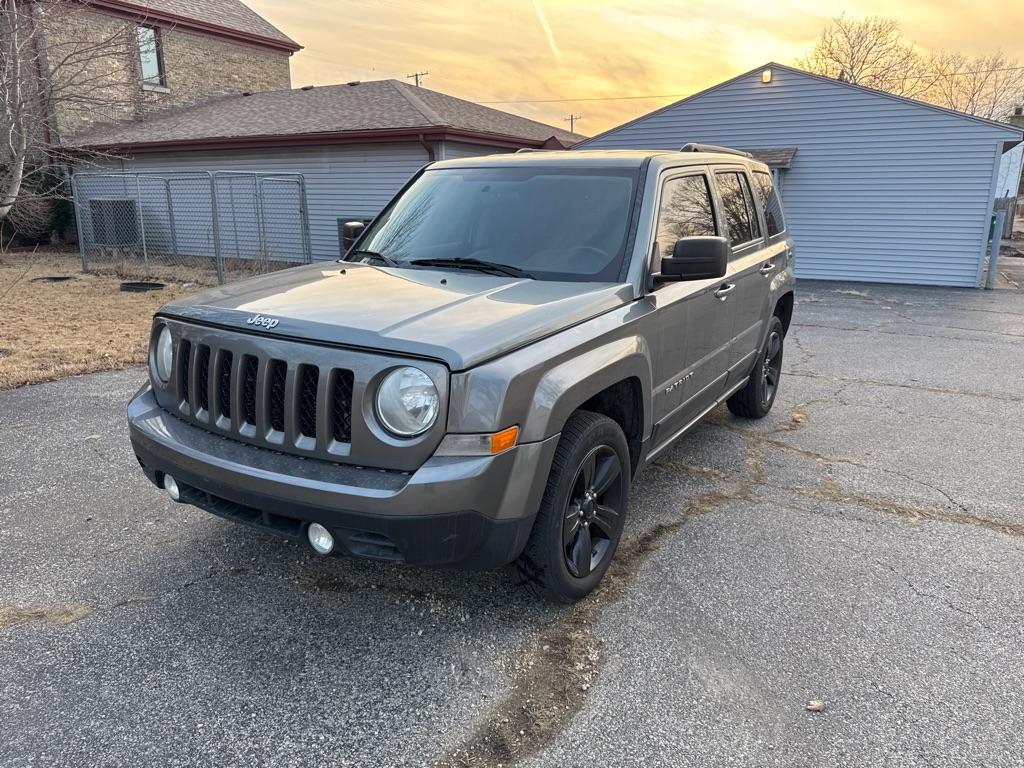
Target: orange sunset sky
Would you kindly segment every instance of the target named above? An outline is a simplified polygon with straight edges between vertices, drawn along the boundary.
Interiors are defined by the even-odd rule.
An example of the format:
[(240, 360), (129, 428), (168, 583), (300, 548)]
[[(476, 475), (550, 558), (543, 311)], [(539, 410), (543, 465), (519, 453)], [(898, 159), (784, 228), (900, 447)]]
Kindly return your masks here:
[[(924, 49), (946, 48), (977, 56), (999, 47), (1013, 58), (1024, 58), (1024, 1), (912, 0), (854, 0), (841, 4), (777, 0), (762, 3), (727, 0), (691, 2), (548, 0), (512, 0), (505, 2), (371, 0), (246, 0), (248, 4), (306, 48), (292, 57), (293, 86), (403, 77), (412, 72), (429, 70), (422, 85), (476, 102), (510, 102), (492, 106), (563, 127), (569, 112), (582, 116), (576, 131), (592, 135), (771, 60), (789, 64), (808, 50), (829, 18), (844, 12), (851, 16), (884, 15), (898, 18), (906, 36)], [(593, 98), (657, 96), (653, 98), (597, 101)], [(581, 101), (543, 102), (555, 99), (577, 99)]]

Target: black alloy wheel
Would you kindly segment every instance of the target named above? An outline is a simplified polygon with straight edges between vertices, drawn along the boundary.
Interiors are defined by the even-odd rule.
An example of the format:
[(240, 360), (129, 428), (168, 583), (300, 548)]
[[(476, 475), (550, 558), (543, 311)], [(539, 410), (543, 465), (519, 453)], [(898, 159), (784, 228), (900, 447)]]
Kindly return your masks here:
[(588, 453), (576, 473), (563, 519), (562, 532), (563, 553), (568, 570), (576, 578), (586, 578), (606, 557), (615, 538), (623, 494), (624, 475), (619, 457), (613, 448), (607, 445), (599, 445)]

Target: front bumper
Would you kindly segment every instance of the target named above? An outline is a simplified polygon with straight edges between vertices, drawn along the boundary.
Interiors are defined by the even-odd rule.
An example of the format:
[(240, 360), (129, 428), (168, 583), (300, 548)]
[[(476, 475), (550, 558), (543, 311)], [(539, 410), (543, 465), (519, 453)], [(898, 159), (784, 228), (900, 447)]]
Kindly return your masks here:
[(365, 468), (283, 454), (221, 437), (179, 419), (159, 407), (149, 385), (138, 392), (127, 407), (131, 444), (148, 478), (159, 486), (165, 473), (173, 476), (181, 487), (181, 499), (218, 515), (296, 538), (303, 537), (306, 523), (317, 521), (333, 531), (339, 549), (351, 555), (419, 564), (452, 565), (469, 568), (493, 568), (512, 561), (522, 551), (540, 504), (557, 441), (557, 435), (540, 442), (522, 444), (494, 457), (433, 457), (412, 473)]

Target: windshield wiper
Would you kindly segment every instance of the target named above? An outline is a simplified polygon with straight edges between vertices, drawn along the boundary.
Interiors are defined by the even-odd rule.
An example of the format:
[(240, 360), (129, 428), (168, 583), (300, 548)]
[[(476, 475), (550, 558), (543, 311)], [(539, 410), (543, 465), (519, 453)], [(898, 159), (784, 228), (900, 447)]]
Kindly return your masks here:
[(516, 267), (500, 263), (471, 258), (455, 257), (457, 258), (432, 258), (411, 260), (409, 264), (417, 266), (425, 266), (446, 267), (460, 269), (467, 269), (529, 279), (534, 279), (530, 273)]
[(360, 249), (352, 252), (351, 256), (361, 255), (368, 258), (377, 260), (390, 267), (396, 267), (400, 266), (395, 260), (378, 252), (370, 250)]

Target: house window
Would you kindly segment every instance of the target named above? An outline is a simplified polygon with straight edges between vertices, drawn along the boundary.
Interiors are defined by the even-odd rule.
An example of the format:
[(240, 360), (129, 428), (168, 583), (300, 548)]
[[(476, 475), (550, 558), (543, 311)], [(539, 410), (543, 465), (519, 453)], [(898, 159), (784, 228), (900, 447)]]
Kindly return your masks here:
[(684, 237), (701, 236), (713, 236), (717, 234), (710, 191), (706, 177), (702, 174), (673, 179), (666, 182), (663, 190), (656, 235), (659, 256), (672, 256), (676, 241)]
[(159, 30), (155, 27), (139, 26), (137, 31), (143, 86), (166, 87), (166, 82)]

